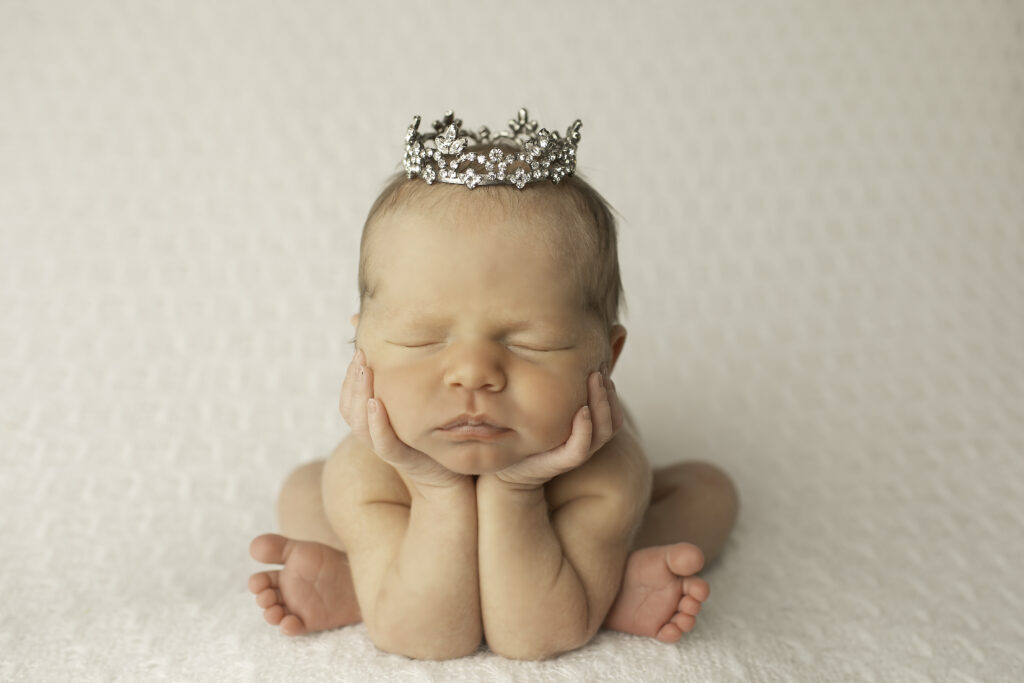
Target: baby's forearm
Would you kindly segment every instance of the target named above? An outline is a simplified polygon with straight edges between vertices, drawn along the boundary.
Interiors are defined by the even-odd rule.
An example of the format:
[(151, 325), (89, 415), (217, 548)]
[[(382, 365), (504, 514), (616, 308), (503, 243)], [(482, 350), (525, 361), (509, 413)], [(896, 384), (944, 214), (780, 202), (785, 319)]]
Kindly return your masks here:
[(479, 532), (480, 597), (484, 632), (491, 649), (509, 658), (540, 659), (581, 646), (589, 637), (588, 601), (584, 587), (571, 564), (564, 555), (562, 546), (551, 524), (543, 488), (525, 491), (511, 488), (492, 475), (482, 475), (477, 481), (477, 501)]
[(396, 555), (384, 573), (371, 613), (373, 623), (367, 620), (374, 642), (383, 649), (416, 658), (443, 659), (465, 656), (476, 650), (482, 638), (478, 584), (477, 548), (477, 514), (473, 481), (468, 479), (454, 488), (413, 492), (407, 528)]

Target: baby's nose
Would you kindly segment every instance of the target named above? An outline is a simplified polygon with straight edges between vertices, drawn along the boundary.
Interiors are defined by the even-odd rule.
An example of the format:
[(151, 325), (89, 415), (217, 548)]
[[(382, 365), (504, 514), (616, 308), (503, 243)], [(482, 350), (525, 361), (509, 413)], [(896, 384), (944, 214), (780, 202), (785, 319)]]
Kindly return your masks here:
[(449, 357), (445, 373), (445, 382), (451, 386), (458, 386), (472, 390), (486, 389), (492, 391), (500, 391), (505, 387), (506, 381), (500, 350), (491, 344), (478, 342), (453, 345), (449, 350)]

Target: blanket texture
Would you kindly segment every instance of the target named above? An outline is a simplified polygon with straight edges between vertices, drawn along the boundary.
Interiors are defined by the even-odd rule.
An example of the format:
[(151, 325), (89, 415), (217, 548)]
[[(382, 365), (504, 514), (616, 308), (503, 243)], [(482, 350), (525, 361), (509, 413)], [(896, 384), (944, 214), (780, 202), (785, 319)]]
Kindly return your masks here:
[[(1012, 2), (686, 2), (352, 3), (320, 1), (24, 2), (0, 1), (0, 610), (0, 681), (357, 681), (1024, 681), (1024, 495), (1024, 5)], [(621, 213), (620, 248), (630, 333), (615, 379), (657, 465), (683, 459), (711, 460), (730, 473), (741, 492), (742, 515), (719, 563), (704, 572), (713, 590), (694, 632), (675, 645), (605, 631), (584, 648), (546, 662), (509, 662), (485, 650), (455, 662), (418, 662), (376, 651), (361, 625), (290, 640), (265, 624), (247, 588), (249, 539), (276, 528), (273, 500), (291, 468), (326, 455), (348, 431), (335, 408), (352, 335), (359, 229), (373, 197), (401, 158), (405, 130), (416, 113), (429, 123), (450, 107), (472, 127), (501, 128), (521, 105), (551, 130), (583, 119), (580, 169)]]

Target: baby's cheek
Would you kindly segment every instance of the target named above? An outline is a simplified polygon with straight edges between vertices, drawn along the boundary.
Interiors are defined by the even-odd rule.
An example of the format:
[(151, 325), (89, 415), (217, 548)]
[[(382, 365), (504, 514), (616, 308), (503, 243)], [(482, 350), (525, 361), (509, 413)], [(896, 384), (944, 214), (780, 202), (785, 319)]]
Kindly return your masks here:
[(409, 381), (401, 376), (401, 373), (381, 369), (375, 372), (374, 381), (374, 396), (384, 404), (389, 420), (396, 435), (407, 444), (413, 430), (412, 420), (415, 415), (414, 405), (417, 400), (408, 389)]
[(587, 396), (585, 382), (581, 379), (578, 386), (568, 382), (551, 382), (539, 388), (530, 404), (531, 421), (536, 426), (533, 430), (537, 443), (536, 448), (541, 452), (557, 446), (565, 442), (571, 433), (572, 421), (578, 409), (586, 404)]

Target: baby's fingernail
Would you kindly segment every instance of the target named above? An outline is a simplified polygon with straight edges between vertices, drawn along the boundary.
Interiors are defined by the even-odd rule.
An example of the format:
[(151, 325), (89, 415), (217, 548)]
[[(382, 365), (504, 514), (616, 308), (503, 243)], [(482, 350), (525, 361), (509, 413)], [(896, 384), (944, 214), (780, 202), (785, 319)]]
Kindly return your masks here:
[(590, 419), (590, 410), (588, 406), (584, 406), (582, 411), (582, 415), (584, 419), (589, 421)]
[(603, 374), (599, 373), (598, 374), (598, 379), (599, 387), (603, 387), (604, 385), (604, 378)]
[(376, 400), (371, 398), (372, 399), (368, 399), (367, 405), (367, 409), (369, 413), (376, 413), (377, 409), (377, 405)]

